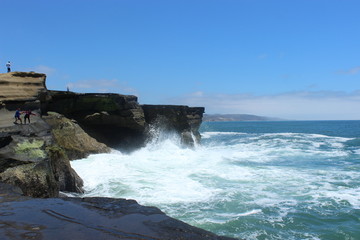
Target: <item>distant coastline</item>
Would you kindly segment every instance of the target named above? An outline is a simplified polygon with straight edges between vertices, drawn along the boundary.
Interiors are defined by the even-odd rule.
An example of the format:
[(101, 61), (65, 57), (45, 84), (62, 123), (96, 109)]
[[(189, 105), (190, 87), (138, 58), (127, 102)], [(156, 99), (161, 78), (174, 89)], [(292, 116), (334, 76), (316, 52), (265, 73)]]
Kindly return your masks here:
[(235, 121), (284, 121), (285, 119), (276, 118), (270, 117), (261, 116), (245, 114), (204, 114), (203, 119), (204, 122), (216, 122)]

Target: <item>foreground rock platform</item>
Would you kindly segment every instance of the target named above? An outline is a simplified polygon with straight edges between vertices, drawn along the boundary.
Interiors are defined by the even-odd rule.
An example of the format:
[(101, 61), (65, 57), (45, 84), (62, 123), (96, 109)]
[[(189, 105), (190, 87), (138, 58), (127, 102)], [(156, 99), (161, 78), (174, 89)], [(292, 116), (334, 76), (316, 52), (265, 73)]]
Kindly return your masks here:
[(132, 200), (105, 198), (57, 198), (37, 199), (21, 196), (21, 190), (6, 184), (0, 182), (0, 238), (5, 240), (30, 239), (42, 240), (73, 239), (100, 240), (124, 239), (153, 240), (157, 239), (186, 240), (230, 240), (234, 238), (222, 237), (209, 232), (189, 225), (180, 221), (167, 216), (157, 208), (141, 206), (136, 201)]

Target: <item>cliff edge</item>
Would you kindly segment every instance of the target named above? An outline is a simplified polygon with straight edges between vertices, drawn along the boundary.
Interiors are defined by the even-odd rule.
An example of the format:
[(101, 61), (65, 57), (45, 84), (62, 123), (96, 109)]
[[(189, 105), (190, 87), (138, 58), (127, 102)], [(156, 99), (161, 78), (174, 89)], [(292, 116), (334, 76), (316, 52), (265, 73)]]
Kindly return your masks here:
[(0, 74), (0, 102), (7, 102), (28, 101), (32, 101), (40, 99), (41, 94), (47, 91), (45, 83), (46, 79), (46, 75), (44, 74), (32, 72), (11, 72), (4, 74)]

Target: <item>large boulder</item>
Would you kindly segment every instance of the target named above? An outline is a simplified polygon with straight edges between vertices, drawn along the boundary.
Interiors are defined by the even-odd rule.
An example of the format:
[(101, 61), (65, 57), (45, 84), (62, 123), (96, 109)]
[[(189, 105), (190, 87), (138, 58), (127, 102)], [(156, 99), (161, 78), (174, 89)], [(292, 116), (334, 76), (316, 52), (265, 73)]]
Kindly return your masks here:
[(54, 176), (51, 166), (49, 161), (39, 161), (41, 162), (20, 165), (15, 167), (9, 168), (0, 174), (0, 180), (7, 183), (18, 187), (22, 190), (25, 195), (35, 197), (57, 197), (59, 193), (59, 188)]
[[(24, 194), (35, 197), (57, 197), (59, 191), (77, 192), (79, 193), (83, 192), (82, 188), (83, 182), (76, 172), (72, 169), (70, 164), (69, 159), (83, 158), (92, 153), (108, 152), (110, 149), (89, 136), (74, 122), (57, 113), (53, 113), (41, 118), (38, 116), (33, 123), (25, 125), (18, 124), (10, 126), (0, 127), (0, 180), (14, 185), (19, 187), (23, 190)], [(7, 112), (3, 111), (5, 117)]]
[(82, 180), (71, 167), (69, 160), (63, 149), (54, 145), (54, 142), (50, 135), (42, 136), (22, 136), (20, 131), (17, 135), (6, 136), (0, 137), (4, 145), (0, 149), (0, 180), (12, 184), (21, 188), (25, 195), (36, 197), (57, 197), (60, 190), (61, 191), (77, 192), (79, 193), (83, 192), (82, 187), (83, 183)]
[(44, 121), (49, 124), (51, 128), (51, 132), (54, 138), (56, 145), (62, 148), (65, 152), (67, 156), (70, 160), (78, 159), (86, 157), (90, 154), (109, 152), (111, 150), (104, 144), (99, 142), (93, 138), (88, 135), (75, 121), (67, 118), (60, 114), (52, 112), (49, 112), (47, 116), (43, 116)]
[(0, 172), (4, 171), (8, 168), (26, 164), (31, 163), (37, 163), (46, 159), (47, 155), (45, 149), (47, 145), (51, 144), (51, 140), (48, 136), (44, 137), (26, 137), (19, 135), (12, 135), (8, 136), (1, 134), (4, 136), (0, 136), (0, 141), (4, 143), (1, 149), (0, 147)]
[(52, 146), (47, 148), (48, 155), (50, 160), (51, 168), (59, 190), (65, 192), (69, 192), (82, 193), (84, 192), (83, 188), (83, 181), (81, 178), (71, 166), (69, 159), (64, 150), (64, 149), (56, 146)]

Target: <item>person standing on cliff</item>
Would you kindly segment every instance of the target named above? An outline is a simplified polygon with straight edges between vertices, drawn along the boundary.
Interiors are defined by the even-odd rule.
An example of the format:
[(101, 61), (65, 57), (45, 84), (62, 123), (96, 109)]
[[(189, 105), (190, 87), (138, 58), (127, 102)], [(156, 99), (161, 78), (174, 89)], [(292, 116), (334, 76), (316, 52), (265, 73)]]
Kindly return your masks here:
[(22, 123), (22, 121), (20, 117), (21, 113), (20, 108), (18, 108), (15, 113), (15, 117), (14, 115), (15, 119), (15, 120), (14, 124), (18, 124), (18, 120), (20, 120), (21, 125)]
[(24, 123), (25, 124), (26, 124), (26, 120), (28, 120), (29, 125), (30, 123), (30, 115), (35, 115), (33, 116), (37, 115), (33, 113), (32, 112), (31, 110), (27, 110), (26, 112), (25, 110)]
[(10, 71), (11, 73), (11, 64), (9, 60), (6, 64), (8, 74)]

